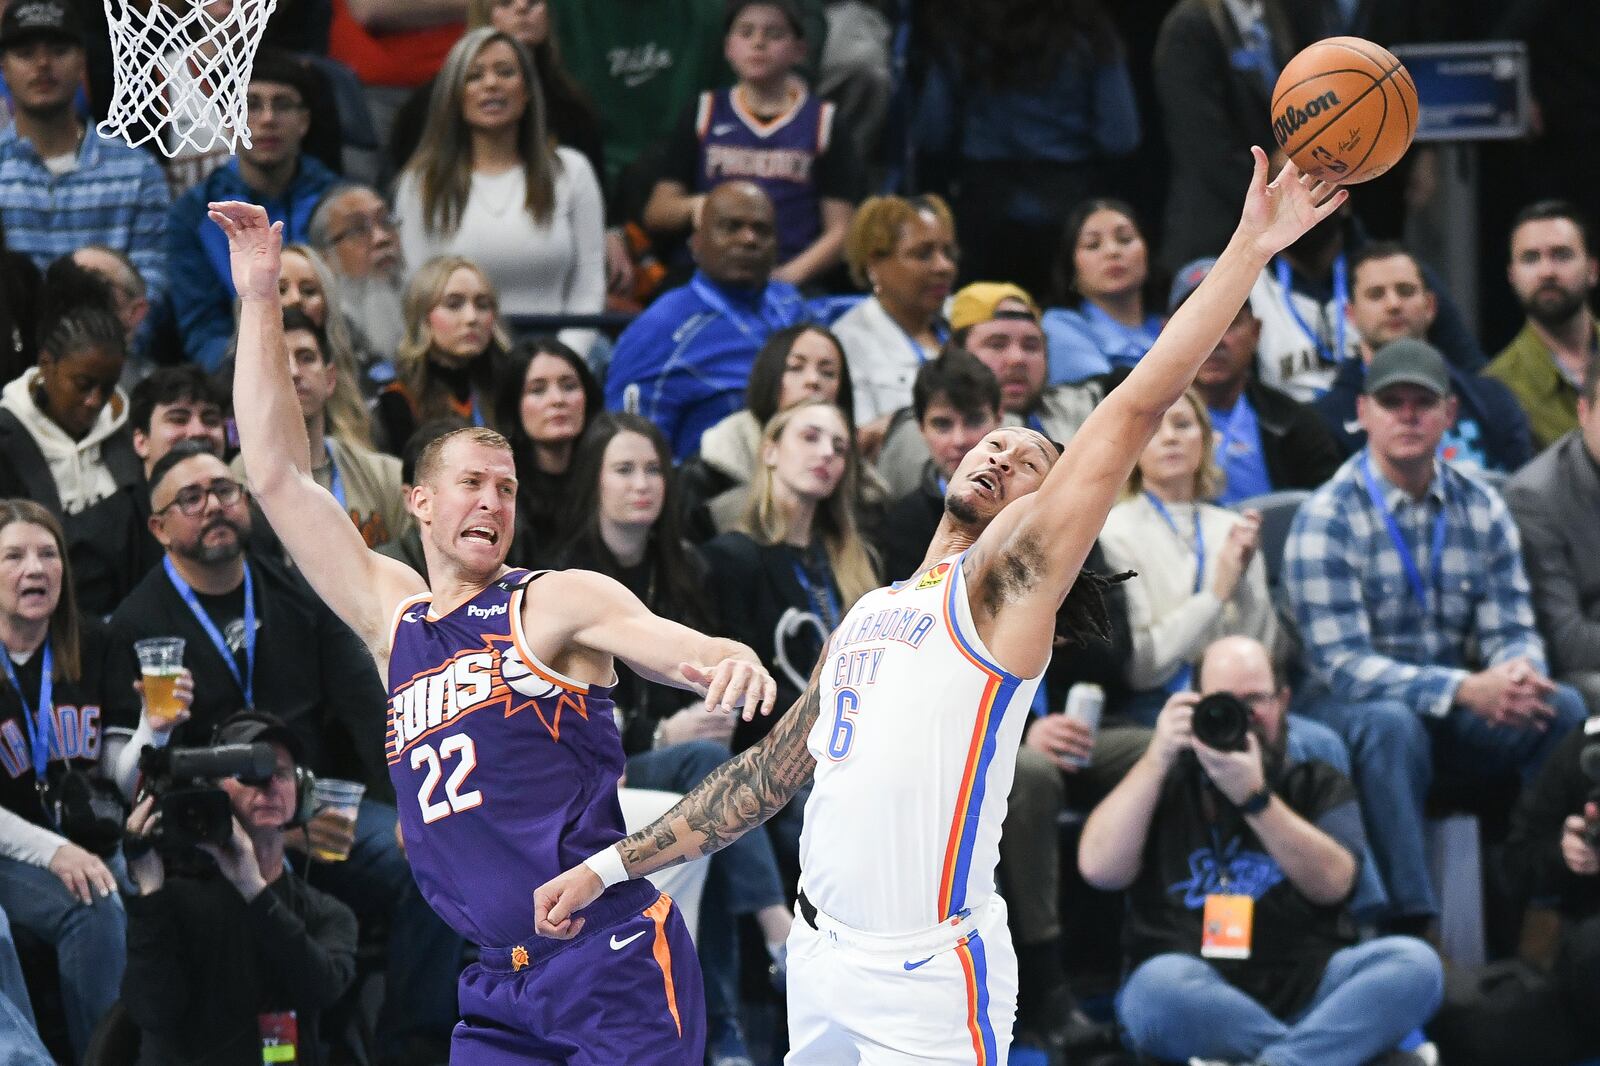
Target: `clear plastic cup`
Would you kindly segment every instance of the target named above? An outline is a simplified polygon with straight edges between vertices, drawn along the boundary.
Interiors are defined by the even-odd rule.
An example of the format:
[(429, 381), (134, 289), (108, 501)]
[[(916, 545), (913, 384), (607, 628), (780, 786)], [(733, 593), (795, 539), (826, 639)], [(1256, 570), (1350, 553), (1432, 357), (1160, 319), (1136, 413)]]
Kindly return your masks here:
[(147, 716), (153, 725), (163, 725), (174, 721), (183, 709), (175, 694), (175, 686), (183, 670), (184, 637), (159, 637), (137, 640), (133, 646), (140, 664), (144, 703)]
[[(348, 823), (349, 834), (352, 840), (360, 802), (366, 786), (361, 783), (347, 780), (328, 778), (317, 778), (314, 788), (314, 805), (318, 816), (331, 812)], [(323, 844), (314, 843), (311, 850), (312, 858), (322, 862), (342, 862), (349, 858), (350, 851), (348, 844), (337, 851)]]

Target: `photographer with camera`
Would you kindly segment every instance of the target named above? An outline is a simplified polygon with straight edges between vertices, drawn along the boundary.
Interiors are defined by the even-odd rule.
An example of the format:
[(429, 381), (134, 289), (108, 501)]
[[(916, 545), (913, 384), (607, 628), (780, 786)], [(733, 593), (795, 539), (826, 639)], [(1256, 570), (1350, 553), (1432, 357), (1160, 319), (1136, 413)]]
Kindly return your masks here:
[(1562, 918), (1558, 950), (1551, 976), (1575, 1036), (1589, 1049), (1600, 1048), (1600, 719), (1589, 719), (1584, 728), (1565, 737), (1514, 807), (1503, 863), (1506, 880), (1518, 897), (1553, 905)]
[[(355, 976), (356, 918), (346, 906), (293, 875), (285, 860), (285, 828), (306, 815), (307, 788), (299, 771), (303, 750), (297, 735), (272, 715), (246, 711), (229, 718), (215, 735), (216, 745), (263, 745), (273, 758), (259, 761), (250, 754), (232, 766), (222, 748), (193, 753), (169, 749), (145, 760), (145, 790), (126, 824), (130, 838), (129, 872), (140, 893), (128, 900), (128, 957), (121, 998), (142, 1032), (140, 1063), (149, 1066), (202, 1062), (208, 1066), (257, 1066), (264, 1061), (316, 1066), (324, 1061), (318, 1030), (320, 1014), (343, 994)], [(212, 784), (190, 779), (180, 765), (185, 756), (203, 766), (241, 771)]]
[(1148, 752), (1086, 821), (1079, 847), (1080, 872), (1097, 889), (1129, 891), (1129, 918), (1124, 931), (1131, 974), (1116, 998), (1117, 1014), (1136, 1051), (1163, 1060), (1203, 1059), (1287, 1066), (1360, 1066), (1375, 1060), (1397, 1064), (1422, 1060), (1393, 1049), (1436, 1010), (1443, 989), (1440, 962), (1428, 944), (1408, 937), (1386, 937), (1353, 947), (1346, 906), (1356, 884), (1365, 835), (1352, 783), (1323, 761), (1288, 761), (1285, 716), (1289, 693), (1278, 681), (1266, 648), (1252, 638), (1226, 637), (1205, 648), (1193, 680), (1202, 693), (1176, 692), (1161, 711)]
[(113, 867), (118, 866), (123, 810), (113, 787), (100, 777), (102, 668), (106, 648), (103, 628), (78, 616), (62, 527), (48, 511), (27, 499), (0, 500), (0, 670), (0, 883), (0, 905), (13, 925), (48, 943), (56, 953), (68, 1034), (75, 1058), (83, 1057), (96, 1024), (115, 1001), (123, 964), (125, 919)]
[[(384, 757), (387, 697), (370, 655), (357, 637), (294, 574), (248, 548), (254, 522), (246, 489), (207, 446), (193, 441), (176, 443), (152, 468), (149, 479), (152, 530), (166, 556), (133, 590), (112, 616), (106, 712), (109, 725), (145, 730), (148, 717), (130, 697), (132, 680), (140, 675), (132, 644), (143, 637), (184, 637), (183, 662), (195, 673), (192, 719), (169, 732), (171, 745), (206, 744), (218, 724), (243, 707), (275, 713), (300, 744), (301, 763), (318, 774), (365, 783), (352, 837), (348, 819), (325, 810), (306, 825), (309, 855), (348, 855), (344, 860), (307, 862), (308, 880), (354, 909), (363, 923), (389, 929), (385, 997), (379, 1027), (379, 1055), (384, 1058), (444, 1047), (457, 1017), (456, 983), (464, 943), (423, 900), (396, 837), (397, 815)], [(145, 745), (138, 734), (119, 760), (119, 781), (131, 786), (133, 765)]]

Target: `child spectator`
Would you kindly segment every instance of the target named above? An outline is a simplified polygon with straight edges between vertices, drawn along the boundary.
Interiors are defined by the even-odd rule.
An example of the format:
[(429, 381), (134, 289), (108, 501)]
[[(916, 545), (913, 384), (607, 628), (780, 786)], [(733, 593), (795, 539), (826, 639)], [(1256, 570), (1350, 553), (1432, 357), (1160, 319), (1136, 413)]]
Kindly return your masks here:
[(807, 53), (802, 18), (793, 0), (738, 0), (729, 7), (724, 53), (739, 79), (733, 88), (702, 92), (693, 107), (685, 111), (667, 144), (660, 173), (644, 213), (645, 225), (662, 234), (680, 235), (696, 223), (705, 193), (724, 180), (747, 179), (762, 187), (774, 205), (778, 240), (776, 278), (798, 286), (816, 282), (839, 265), (855, 203), (865, 195), (865, 180), (848, 130), (839, 128), (835, 105), (813, 95), (795, 70)]

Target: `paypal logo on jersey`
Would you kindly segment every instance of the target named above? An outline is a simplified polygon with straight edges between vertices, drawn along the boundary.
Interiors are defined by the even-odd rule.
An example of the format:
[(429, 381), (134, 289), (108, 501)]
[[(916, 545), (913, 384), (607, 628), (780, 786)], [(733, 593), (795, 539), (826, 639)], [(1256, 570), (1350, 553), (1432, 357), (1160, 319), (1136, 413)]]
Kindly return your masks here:
[(467, 617), (486, 619), (499, 615), (503, 615), (507, 612), (508, 606), (505, 602), (486, 608), (468, 604), (466, 611)]

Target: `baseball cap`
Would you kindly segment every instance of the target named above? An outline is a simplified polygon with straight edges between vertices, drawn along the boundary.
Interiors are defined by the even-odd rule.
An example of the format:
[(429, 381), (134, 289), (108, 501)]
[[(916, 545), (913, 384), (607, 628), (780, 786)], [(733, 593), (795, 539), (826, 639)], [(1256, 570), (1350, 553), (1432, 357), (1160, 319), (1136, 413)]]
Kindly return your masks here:
[(300, 738), (277, 717), (266, 712), (254, 711), (240, 711), (229, 718), (219, 727), (215, 740), (217, 745), (236, 744), (251, 744), (259, 742), (277, 742), (285, 747), (296, 764), (302, 764), (304, 757), (304, 746)]
[(1216, 257), (1202, 257), (1187, 263), (1176, 272), (1170, 288), (1167, 308), (1169, 314), (1175, 311), (1197, 288), (1217, 262)]
[(1031, 296), (1021, 287), (1011, 283), (997, 282), (974, 282), (957, 291), (952, 300), (949, 319), (952, 330), (959, 330), (990, 321), (997, 317), (997, 308), (1004, 300), (1011, 299), (1017, 300), (1024, 304), (1030, 317), (1037, 320), (1040, 312)]
[(65, 0), (13, 0), (0, 18), (0, 51), (37, 38), (55, 38), (81, 47), (85, 47), (85, 37), (81, 23), (73, 6)]
[(1410, 338), (1399, 338), (1385, 345), (1375, 353), (1366, 371), (1364, 391), (1366, 395), (1374, 395), (1386, 387), (1403, 383), (1421, 386), (1441, 396), (1448, 396), (1451, 392), (1449, 375), (1444, 359), (1438, 350), (1426, 342)]

